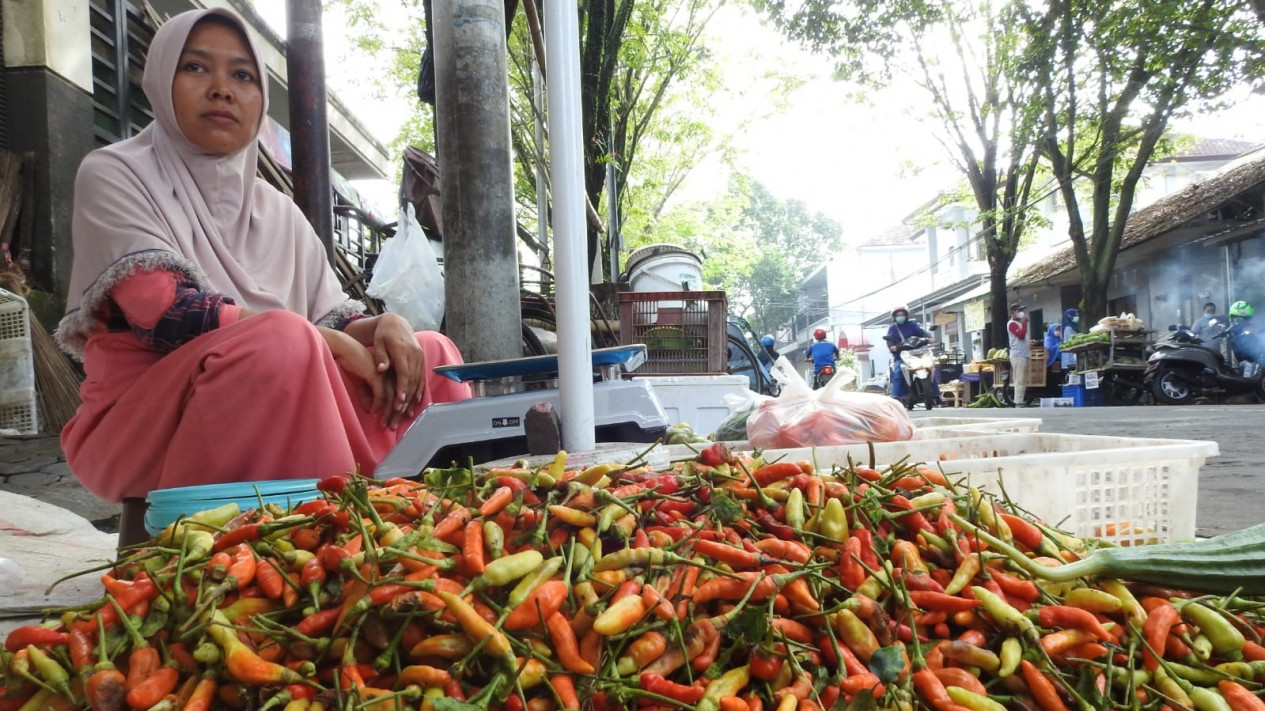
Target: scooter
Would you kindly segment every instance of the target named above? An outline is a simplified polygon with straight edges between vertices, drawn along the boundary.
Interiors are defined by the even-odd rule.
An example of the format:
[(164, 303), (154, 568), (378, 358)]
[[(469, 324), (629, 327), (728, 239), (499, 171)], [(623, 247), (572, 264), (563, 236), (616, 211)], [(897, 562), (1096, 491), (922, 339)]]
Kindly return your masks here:
[(930, 339), (919, 337), (911, 337), (897, 344), (897, 352), (900, 359), (900, 370), (907, 387), (904, 403), (907, 410), (912, 410), (915, 404), (921, 402), (928, 411), (932, 410), (938, 394), (932, 378), (935, 366), (935, 359), (932, 353)]
[(813, 390), (819, 389), (824, 386), (829, 382), (836, 372), (835, 366), (827, 364), (823, 366), (815, 372), (813, 382)]
[(1265, 373), (1260, 364), (1261, 356), (1265, 354), (1260, 335), (1256, 334), (1248, 321), (1230, 325), (1221, 324), (1221, 330), (1206, 343), (1188, 329), (1172, 327), (1173, 335), (1155, 346), (1155, 351), (1149, 358), (1143, 381), (1148, 384), (1157, 401), (1163, 404), (1176, 405), (1188, 404), (1201, 397), (1219, 398), (1253, 392), (1258, 400), (1265, 402)]

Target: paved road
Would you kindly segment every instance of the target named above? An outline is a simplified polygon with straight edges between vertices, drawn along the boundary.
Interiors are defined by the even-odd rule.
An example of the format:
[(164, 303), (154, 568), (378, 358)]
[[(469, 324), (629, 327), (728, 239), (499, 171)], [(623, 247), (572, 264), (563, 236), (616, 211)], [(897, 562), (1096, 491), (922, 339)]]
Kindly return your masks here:
[[(1211, 440), (1219, 443), (1220, 455), (1209, 460), (1201, 471), (1196, 521), (1199, 535), (1212, 535), (1265, 522), (1265, 405), (1231, 405), (1227, 406), (1062, 408), (1050, 409), (1035, 408), (996, 410), (942, 409), (929, 413), (915, 412), (915, 420), (927, 417), (1037, 417), (1043, 419), (1042, 432)], [(119, 507), (97, 499), (80, 487), (66, 466), (55, 437), (19, 438), (0, 438), (0, 490), (22, 494), (80, 513), (102, 531), (117, 532)]]
[(1043, 420), (1040, 432), (1206, 440), (1217, 441), (1220, 455), (1209, 459), (1201, 470), (1196, 515), (1197, 533), (1202, 536), (1215, 535), (1265, 522), (1265, 405), (1171, 406), (1073, 408), (1036, 408), (983, 410), (951, 409), (914, 413), (915, 420), (930, 416), (961, 417), (1036, 417)]

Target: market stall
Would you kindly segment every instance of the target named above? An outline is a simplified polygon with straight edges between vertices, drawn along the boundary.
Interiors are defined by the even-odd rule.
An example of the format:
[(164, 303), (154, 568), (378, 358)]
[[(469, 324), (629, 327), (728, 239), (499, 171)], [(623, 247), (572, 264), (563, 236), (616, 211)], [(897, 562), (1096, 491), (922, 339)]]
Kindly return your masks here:
[(1065, 387), (1068, 396), (1084, 404), (1115, 405), (1131, 405), (1143, 402), (1146, 390), (1141, 379), (1145, 371), (1149, 350), (1154, 344), (1153, 331), (1144, 328), (1140, 320), (1127, 314), (1121, 317), (1107, 317), (1087, 333), (1075, 335), (1062, 346), (1062, 352), (1076, 355), (1076, 370), (1069, 374)]

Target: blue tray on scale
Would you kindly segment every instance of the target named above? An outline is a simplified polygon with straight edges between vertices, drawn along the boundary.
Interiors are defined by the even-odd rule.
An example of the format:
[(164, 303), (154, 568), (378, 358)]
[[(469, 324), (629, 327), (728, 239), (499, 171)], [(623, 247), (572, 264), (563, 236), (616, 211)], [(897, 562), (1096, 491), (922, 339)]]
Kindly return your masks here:
[[(559, 369), (557, 354), (436, 367), (435, 372), (458, 382), (467, 382), (512, 377), (556, 374)], [(646, 358), (646, 348), (642, 343), (592, 350), (592, 365), (595, 370), (609, 366), (618, 366), (625, 372), (632, 372), (642, 365)]]

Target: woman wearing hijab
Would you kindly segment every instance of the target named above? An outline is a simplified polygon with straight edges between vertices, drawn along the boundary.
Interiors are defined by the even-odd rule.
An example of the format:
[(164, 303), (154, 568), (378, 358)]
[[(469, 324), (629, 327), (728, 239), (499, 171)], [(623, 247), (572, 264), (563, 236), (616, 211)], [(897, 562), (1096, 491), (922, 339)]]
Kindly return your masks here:
[[(1061, 333), (1060, 344), (1066, 341), (1079, 332), (1078, 326), (1079, 318), (1079, 310), (1075, 308), (1068, 308), (1063, 313), (1063, 318), (1061, 324)], [(1075, 354), (1069, 353), (1061, 353), (1061, 362), (1064, 372), (1074, 370), (1076, 366), (1076, 359)]]
[(1060, 324), (1051, 324), (1047, 329), (1044, 340), (1044, 345), (1047, 355), (1047, 370), (1057, 370), (1061, 367), (1060, 348), (1062, 341), (1063, 326)]
[(293, 201), (256, 177), (258, 132), (267, 110), (264, 67), (241, 19), (228, 9), (181, 13), (158, 29), (149, 51), (142, 83), (156, 120), (137, 136), (91, 153), (78, 172), (72, 229), (74, 253), (68, 308), (56, 334), (63, 348), (83, 361), (86, 377), (81, 389), (83, 404), (61, 435), (70, 468), (91, 492), (110, 501), (141, 499), (154, 489), (220, 482), (312, 477), (372, 471), (417, 414), (431, 403), (469, 398), (468, 388), (433, 373), (433, 367), (461, 361), (455, 346), (439, 333), (414, 333), (405, 320), (392, 314), (368, 318), (341, 290), (318, 239)]

